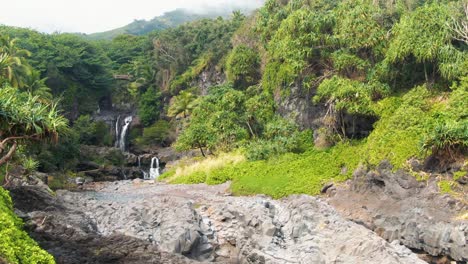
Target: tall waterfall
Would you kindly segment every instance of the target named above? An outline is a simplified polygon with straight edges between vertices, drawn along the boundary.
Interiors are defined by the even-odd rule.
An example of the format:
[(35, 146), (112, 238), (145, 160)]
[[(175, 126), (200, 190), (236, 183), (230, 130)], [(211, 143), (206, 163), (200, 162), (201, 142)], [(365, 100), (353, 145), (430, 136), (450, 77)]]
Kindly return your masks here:
[(149, 179), (156, 179), (160, 176), (159, 159), (157, 157), (153, 157), (151, 161), (151, 165), (150, 170)]
[(121, 116), (119, 115), (117, 118), (117, 120), (115, 126), (115, 136), (116, 134), (115, 139), (116, 139), (115, 143), (115, 147), (119, 147), (120, 131), (120, 120)]
[(120, 131), (119, 132), (120, 126), (120, 116), (119, 116), (116, 123), (116, 147), (121, 148), (119, 149), (123, 152), (125, 152), (126, 148), (126, 138), (128, 130), (133, 119), (133, 117), (131, 116), (129, 116), (124, 119), (124, 123)]

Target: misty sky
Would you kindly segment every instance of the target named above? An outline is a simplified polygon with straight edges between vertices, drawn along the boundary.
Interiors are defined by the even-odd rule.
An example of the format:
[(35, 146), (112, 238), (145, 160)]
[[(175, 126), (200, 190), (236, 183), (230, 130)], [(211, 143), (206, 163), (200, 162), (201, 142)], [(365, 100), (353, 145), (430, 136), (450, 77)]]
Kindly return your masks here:
[(105, 31), (126, 25), (136, 19), (150, 19), (177, 8), (187, 8), (194, 11), (201, 12), (206, 9), (219, 8), (254, 7), (260, 7), (265, 0), (10, 0), (1, 2), (0, 24), (36, 29), (42, 32), (78, 32), (89, 33)]

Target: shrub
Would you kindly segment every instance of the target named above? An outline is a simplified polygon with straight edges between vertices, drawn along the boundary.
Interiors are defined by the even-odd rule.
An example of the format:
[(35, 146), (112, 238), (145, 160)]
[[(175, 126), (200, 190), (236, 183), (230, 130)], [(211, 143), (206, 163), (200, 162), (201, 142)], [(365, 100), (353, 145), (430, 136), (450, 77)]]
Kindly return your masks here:
[(12, 202), (10, 197), (7, 191), (0, 187), (0, 261), (4, 259), (7, 263), (16, 264), (24, 263), (37, 264), (51, 264), (55, 263), (54, 258), (44, 250), (40, 248), (36, 242), (28, 236), (26, 232), (22, 230), (23, 224), (21, 220), (14, 214)]
[(466, 119), (465, 121), (455, 122), (454, 121), (441, 124), (439, 124), (431, 131), (429, 135), (425, 138), (423, 147), (427, 150), (432, 150), (433, 155), (444, 157), (452, 157), (452, 158), (456, 155), (462, 154), (468, 147), (468, 122)]
[(111, 135), (108, 127), (105, 122), (101, 121), (94, 122), (89, 115), (81, 115), (75, 122), (73, 127), (75, 131), (79, 136), (79, 142), (83, 144), (91, 145), (110, 146), (112, 145), (112, 141), (113, 139)]
[(256, 140), (249, 143), (246, 148), (246, 156), (248, 160), (263, 160), (271, 157), (289, 152), (299, 153), (303, 152), (312, 146), (312, 134), (310, 130), (299, 132), (297, 125), (277, 116), (277, 118), (266, 124), (264, 133), (262, 138)]
[(234, 48), (228, 56), (226, 64), (226, 72), (228, 80), (234, 84), (234, 87), (244, 89), (252, 85), (257, 83), (260, 77), (260, 60), (258, 52), (244, 45), (241, 45)]
[(144, 145), (166, 145), (170, 143), (169, 140), (170, 133), (171, 129), (171, 124), (167, 121), (163, 120), (159, 120), (154, 124), (150, 127), (144, 128), (142, 137), (136, 139), (136, 143), (141, 146)]
[(22, 164), (25, 170), (29, 173), (30, 173), (37, 170), (39, 166), (39, 162), (36, 160), (30, 157), (26, 157), (23, 161)]

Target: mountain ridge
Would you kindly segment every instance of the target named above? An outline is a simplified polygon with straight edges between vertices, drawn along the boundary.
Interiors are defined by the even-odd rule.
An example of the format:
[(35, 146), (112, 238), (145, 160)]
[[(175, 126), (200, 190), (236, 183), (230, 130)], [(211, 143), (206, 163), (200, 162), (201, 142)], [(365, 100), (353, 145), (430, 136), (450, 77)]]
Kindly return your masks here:
[[(132, 22), (124, 26), (106, 31), (88, 34), (82, 33), (75, 33), (89, 40), (111, 40), (116, 37), (123, 34), (135, 35), (137, 36), (144, 35), (156, 30), (163, 30), (169, 28), (178, 26), (185, 23), (197, 20), (221, 17), (225, 18), (230, 16), (234, 10), (214, 10), (204, 13), (196, 13), (184, 8), (179, 8), (172, 11), (165, 12), (164, 14), (155, 17), (149, 20), (141, 19), (136, 19)], [(253, 10), (245, 9), (238, 10), (243, 13), (249, 13)]]

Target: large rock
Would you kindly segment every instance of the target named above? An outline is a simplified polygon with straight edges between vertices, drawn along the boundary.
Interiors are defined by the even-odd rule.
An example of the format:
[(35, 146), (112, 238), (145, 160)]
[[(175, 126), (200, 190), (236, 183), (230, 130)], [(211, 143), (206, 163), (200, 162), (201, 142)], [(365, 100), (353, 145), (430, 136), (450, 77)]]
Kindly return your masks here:
[(58, 263), (69, 264), (77, 264), (88, 263), (92, 264), (115, 263), (166, 263), (183, 264), (192, 262), (181, 256), (162, 251), (154, 242), (147, 239), (140, 239), (128, 234), (114, 232), (108, 235), (102, 235), (90, 213), (79, 207), (75, 207), (71, 204), (64, 203), (63, 198), (67, 196), (59, 191), (56, 198), (39, 186), (22, 186), (13, 188), (10, 192), (13, 198), (17, 214), (24, 218), (27, 228), (34, 239), (44, 248), (53, 255)]
[(399, 241), (410, 248), (426, 252), (432, 256), (449, 256), (456, 261), (468, 261), (468, 221), (457, 218), (461, 212), (466, 212), (467, 208), (466, 204), (448, 195), (439, 194), (436, 179), (431, 179), (427, 182), (418, 182), (413, 176), (401, 171), (393, 172), (388, 162), (384, 162), (374, 170), (369, 170), (365, 168), (361, 168), (355, 171), (353, 180), (346, 185), (334, 189), (328, 201), (346, 217), (371, 229), (389, 242)]
[(200, 185), (169, 185), (140, 181), (121, 181), (112, 183), (98, 183), (86, 186), (87, 192), (58, 191), (56, 197), (40, 198), (47, 206), (25, 206), (32, 198), (17, 199), (19, 197), (38, 196), (37, 192), (14, 190), (15, 205), (25, 219), (31, 231), (31, 235), (61, 263), (181, 263), (193, 260), (223, 263), (385, 263), (424, 263), (406, 248), (396, 243), (391, 244), (362, 226), (344, 219), (333, 209), (320, 199), (302, 195), (276, 201), (263, 196), (249, 197), (231, 197), (224, 194), (229, 185), (212, 186)]
[(277, 111), (279, 114), (288, 119), (293, 120), (302, 128), (308, 128), (317, 129), (324, 126), (323, 119), (327, 112), (327, 108), (322, 104), (318, 104), (316, 105), (312, 104), (312, 99), (316, 90), (309, 90), (304, 88), (299, 84), (295, 84), (289, 88), (289, 92), (287, 96), (280, 92), (281, 91), (276, 92), (275, 101), (278, 107)]

